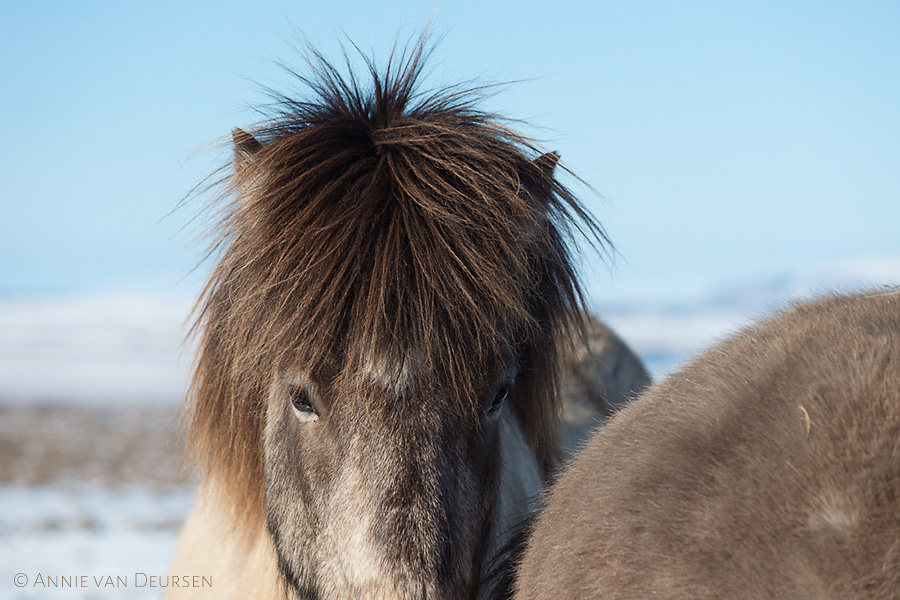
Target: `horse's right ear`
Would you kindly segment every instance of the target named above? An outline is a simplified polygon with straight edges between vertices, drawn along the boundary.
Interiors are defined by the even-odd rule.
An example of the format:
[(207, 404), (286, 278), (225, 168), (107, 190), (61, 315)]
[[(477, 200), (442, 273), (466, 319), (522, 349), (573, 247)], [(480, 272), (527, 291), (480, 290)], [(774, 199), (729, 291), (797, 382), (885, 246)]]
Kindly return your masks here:
[(540, 168), (546, 178), (551, 179), (561, 156), (555, 151), (550, 151), (534, 159), (534, 164)]
[(232, 131), (234, 158), (234, 163), (236, 167), (243, 165), (262, 148), (262, 145), (250, 134), (239, 128), (234, 128)]

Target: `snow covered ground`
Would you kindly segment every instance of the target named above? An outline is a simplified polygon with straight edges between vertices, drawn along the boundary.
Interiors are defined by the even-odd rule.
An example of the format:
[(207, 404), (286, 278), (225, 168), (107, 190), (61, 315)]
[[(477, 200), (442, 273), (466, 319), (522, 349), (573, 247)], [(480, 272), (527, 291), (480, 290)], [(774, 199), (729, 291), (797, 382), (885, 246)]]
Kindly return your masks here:
[[(42, 297), (0, 296), (0, 426), (0, 508), (0, 598), (158, 598), (163, 590), (149, 586), (149, 576), (165, 576), (180, 524), (189, 509), (193, 487), (172, 458), (180, 453), (180, 438), (173, 434), (172, 417), (183, 395), (190, 367), (190, 351), (180, 350), (193, 298), (140, 294), (111, 293), (87, 295)], [(713, 287), (705, 295), (690, 298), (594, 300), (593, 307), (645, 361), (656, 379), (675, 369), (689, 357), (730, 332), (797, 299), (824, 293), (900, 284), (900, 257), (859, 262), (820, 271), (770, 277)], [(119, 587), (97, 587), (108, 582), (109, 575)]]
[(0, 559), (0, 570), (5, 580), (0, 583), (0, 596), (7, 598), (159, 598), (164, 590), (150, 585), (150, 576), (163, 577), (168, 573), (177, 534), (191, 503), (192, 492), (186, 489), (161, 492), (139, 487), (112, 489), (71, 483), (33, 486), (0, 486), (0, 536), (4, 541)]
[(151, 584), (167, 574), (179, 529), (191, 505), (194, 488), (181, 462), (182, 442), (174, 422), (187, 380), (190, 357), (179, 351), (184, 334), (183, 324), (193, 299), (137, 294), (108, 293), (73, 296), (0, 298), (0, 540), (0, 598), (139, 599), (160, 598), (164, 590)]

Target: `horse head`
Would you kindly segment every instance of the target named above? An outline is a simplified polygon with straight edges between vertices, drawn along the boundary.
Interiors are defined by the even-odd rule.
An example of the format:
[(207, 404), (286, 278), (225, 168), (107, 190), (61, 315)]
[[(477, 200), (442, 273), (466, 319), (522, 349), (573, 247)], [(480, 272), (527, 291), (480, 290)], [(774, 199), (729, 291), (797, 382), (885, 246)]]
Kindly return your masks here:
[[(372, 79), (365, 84), (352, 74), (344, 76), (313, 51), (311, 76), (299, 76), (312, 95), (305, 99), (279, 98), (271, 118), (248, 132), (233, 131), (234, 166), (225, 183), (216, 240), (221, 253), (199, 311), (200, 352), (192, 388), (192, 445), (234, 516), (235, 527), (251, 529), (265, 522), (287, 590), (305, 598), (468, 598), (476, 594), (484, 565), (501, 529), (505, 474), (516, 460), (519, 476), (543, 481), (557, 466), (558, 360), (581, 302), (568, 245), (572, 227), (604, 237), (600, 228), (553, 175), (557, 160), (494, 116), (476, 109), (476, 93), (454, 89), (423, 95), (417, 88), (426, 55), (422, 40), (412, 51), (394, 57), (383, 75), (369, 63)], [(508, 455), (516, 443), (525, 454)]]

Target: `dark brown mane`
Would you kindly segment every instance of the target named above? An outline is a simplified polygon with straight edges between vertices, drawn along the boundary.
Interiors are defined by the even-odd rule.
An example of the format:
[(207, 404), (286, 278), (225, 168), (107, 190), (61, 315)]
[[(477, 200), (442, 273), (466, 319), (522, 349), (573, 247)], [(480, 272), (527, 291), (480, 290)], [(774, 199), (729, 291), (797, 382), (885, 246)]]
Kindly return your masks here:
[(480, 359), (490, 359), (502, 337), (513, 344), (521, 367), (516, 412), (546, 471), (551, 472), (557, 456), (556, 427), (559, 404), (556, 391), (556, 357), (582, 298), (568, 249), (574, 229), (606, 243), (602, 230), (552, 174), (555, 160), (494, 115), (477, 110), (478, 90), (447, 89), (425, 95), (418, 89), (427, 52), (423, 36), (409, 51), (395, 52), (382, 74), (368, 61), (367, 83), (352, 73), (344, 76), (313, 49), (309, 53), (310, 75), (296, 75), (309, 94), (305, 100), (278, 97), (267, 118), (248, 135), (236, 130), (236, 164), (217, 202), (216, 244), (220, 255), (199, 308), (200, 351), (190, 395), (193, 412), (190, 439), (196, 457), (244, 516), (261, 516), (263, 477), (260, 447), (267, 390), (275, 369), (300, 365), (314, 370), (328, 363), (348, 384), (373, 353), (393, 364), (409, 362), (468, 405), (467, 391), (479, 376)]

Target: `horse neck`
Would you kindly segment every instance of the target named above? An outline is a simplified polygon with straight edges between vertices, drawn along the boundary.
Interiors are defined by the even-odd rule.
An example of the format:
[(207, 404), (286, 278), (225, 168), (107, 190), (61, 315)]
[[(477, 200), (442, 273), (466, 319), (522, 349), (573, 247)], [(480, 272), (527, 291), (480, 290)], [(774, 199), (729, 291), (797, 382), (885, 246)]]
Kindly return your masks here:
[(499, 493), (493, 513), (490, 536), (482, 560), (482, 584), (478, 596), (479, 600), (511, 597), (513, 565), (519, 558), (524, 547), (525, 537), (534, 512), (539, 506), (540, 492), (544, 484), (543, 472), (532, 448), (528, 443), (514, 415), (509, 411), (503, 411), (500, 423), (500, 444), (501, 460)]
[(510, 527), (523, 522), (537, 506), (538, 496), (544, 484), (542, 472), (534, 451), (527, 441), (516, 418), (511, 411), (504, 411), (501, 423), (501, 468), (500, 491), (494, 519), (495, 531), (509, 531)]

